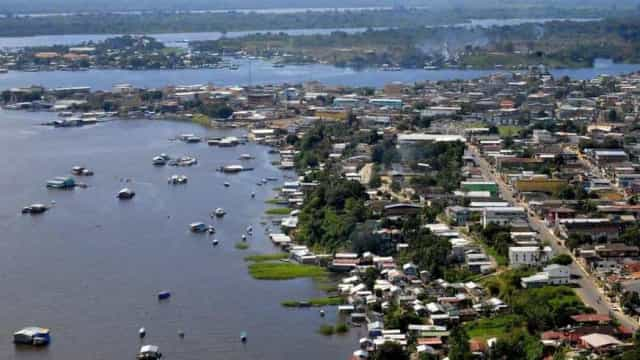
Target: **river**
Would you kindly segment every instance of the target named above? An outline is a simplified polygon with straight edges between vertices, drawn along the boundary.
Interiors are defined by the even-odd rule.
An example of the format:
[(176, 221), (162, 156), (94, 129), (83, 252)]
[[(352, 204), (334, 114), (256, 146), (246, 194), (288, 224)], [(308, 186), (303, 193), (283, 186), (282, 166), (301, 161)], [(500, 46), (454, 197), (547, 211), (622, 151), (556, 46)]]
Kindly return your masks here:
[[(331, 85), (382, 87), (386, 84), (393, 82), (413, 83), (417, 81), (432, 80), (474, 79), (496, 73), (496, 70), (474, 70), (442, 69), (438, 70), (406, 69), (398, 71), (384, 71), (377, 69), (356, 70), (319, 64), (288, 66), (281, 68), (274, 68), (271, 63), (262, 61), (237, 60), (240, 70), (217, 69), (151, 70), (140, 71), (118, 70), (95, 70), (72, 72), (53, 71), (49, 72), (11, 72), (0, 75), (0, 90), (10, 88), (37, 84), (49, 88), (75, 86), (89, 86), (94, 90), (110, 90), (113, 85), (125, 83), (144, 88), (158, 88), (170, 85), (204, 84), (209, 83), (218, 86), (257, 84), (280, 84), (285, 83), (294, 84), (314, 80)], [(598, 60), (593, 68), (571, 69), (559, 69), (551, 71), (554, 76), (566, 76), (582, 80), (591, 79), (601, 74), (614, 75), (640, 71), (640, 64), (617, 64), (604, 60)]]
[[(168, 141), (171, 137), (187, 132), (205, 136), (237, 134), (243, 130), (210, 130), (189, 123), (143, 120), (114, 121), (94, 126), (69, 129), (50, 128), (36, 125), (56, 117), (50, 113), (9, 112), (0, 110), (0, 150), (6, 155), (0, 158), (0, 194), (3, 201), (0, 210), (0, 287), (5, 290), (0, 295), (0, 359), (133, 359), (141, 343), (137, 335), (138, 327), (145, 326), (148, 332), (144, 342), (159, 345), (166, 359), (196, 360), (207, 359), (346, 359), (353, 350), (362, 329), (353, 329), (345, 336), (324, 337), (316, 333), (321, 324), (334, 322), (335, 310), (327, 311), (327, 319), (321, 319), (317, 309), (286, 309), (280, 306), (280, 301), (323, 296), (311, 280), (275, 281), (256, 281), (249, 276), (243, 257), (248, 254), (275, 251), (259, 223), (267, 206), (264, 201), (273, 196), (273, 188), (283, 181), (283, 174), (271, 165), (272, 157), (263, 146), (252, 144), (231, 148), (216, 148), (205, 145)], [(53, 340), (48, 349), (17, 349), (11, 342), (11, 332), (28, 325), (51, 327)], [(90, 186), (67, 191), (45, 189), (45, 181), (53, 177), (68, 174), (71, 166), (87, 165), (96, 172), (94, 177), (78, 178)], [(189, 233), (188, 224), (195, 221), (209, 222), (208, 214), (218, 206), (228, 210), (225, 218), (214, 220), (220, 245), (213, 247), (209, 236)], [(199, 158), (199, 165), (190, 168), (152, 167), (150, 158), (163, 152), (173, 155), (191, 154)], [(256, 170), (230, 176), (214, 171), (217, 166), (236, 162), (241, 153), (250, 153), (257, 158), (245, 163)], [(20, 208), (37, 201), (47, 204), (56, 201), (55, 207), (40, 216), (20, 215)], [(234, 246), (249, 223), (256, 229), (248, 250), (236, 250)], [(114, 195), (125, 186), (131, 187), (138, 193), (132, 201), (118, 201)], [(189, 176), (189, 184), (182, 186), (167, 185), (167, 179), (172, 173)], [(159, 290), (171, 290), (173, 297), (167, 302), (159, 303), (155, 296)], [(261, 187), (255, 186), (258, 179), (275, 175), (280, 180)], [(240, 331), (247, 331), (249, 340), (244, 346), (239, 339)], [(184, 340), (177, 337), (178, 330), (185, 330)], [(250, 191), (256, 191), (256, 199), (250, 199)], [(231, 187), (222, 187), (227, 180)]]

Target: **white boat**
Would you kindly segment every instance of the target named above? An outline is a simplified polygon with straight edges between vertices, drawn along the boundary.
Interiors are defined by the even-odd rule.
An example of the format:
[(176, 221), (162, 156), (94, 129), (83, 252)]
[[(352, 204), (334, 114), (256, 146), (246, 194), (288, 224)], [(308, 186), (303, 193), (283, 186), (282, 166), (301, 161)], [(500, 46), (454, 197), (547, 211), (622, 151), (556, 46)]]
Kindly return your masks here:
[(126, 200), (131, 199), (135, 196), (135, 192), (132, 190), (128, 188), (123, 188), (123, 189), (119, 191), (117, 197), (120, 199)]
[(95, 174), (90, 169), (80, 166), (75, 166), (71, 168), (71, 173), (78, 176), (92, 176)]
[(221, 170), (226, 173), (235, 173), (240, 172), (244, 170), (244, 167), (241, 165), (226, 165), (228, 166), (223, 166)]
[(226, 214), (225, 210), (221, 208), (217, 208), (214, 212), (215, 216), (218, 217), (222, 217)]
[(15, 344), (31, 345), (40, 346), (47, 345), (50, 341), (50, 330), (46, 328), (36, 327), (27, 327), (18, 331), (13, 334), (13, 340)]
[(163, 166), (167, 163), (167, 159), (161, 156), (157, 156), (152, 159), (153, 166), (154, 165), (159, 166)]
[(253, 158), (255, 157), (250, 154), (241, 154), (240, 156), (240, 160), (248, 160), (255, 159)]
[(219, 242), (217, 239), (215, 239), (212, 241), (212, 245), (214, 246), (217, 246)]
[(188, 178), (186, 176), (182, 175), (173, 175), (168, 179), (168, 183), (174, 185), (185, 184), (188, 182)]
[(161, 359), (162, 355), (159, 350), (159, 347), (154, 345), (143, 345), (140, 349), (140, 350), (137, 356), (137, 359), (142, 360), (156, 360)]
[(39, 214), (43, 213), (49, 209), (49, 207), (43, 204), (33, 204), (23, 208), (22, 211), (23, 214)]
[(140, 328), (138, 333), (140, 338), (144, 338), (146, 335), (146, 330), (143, 326), (142, 328)]

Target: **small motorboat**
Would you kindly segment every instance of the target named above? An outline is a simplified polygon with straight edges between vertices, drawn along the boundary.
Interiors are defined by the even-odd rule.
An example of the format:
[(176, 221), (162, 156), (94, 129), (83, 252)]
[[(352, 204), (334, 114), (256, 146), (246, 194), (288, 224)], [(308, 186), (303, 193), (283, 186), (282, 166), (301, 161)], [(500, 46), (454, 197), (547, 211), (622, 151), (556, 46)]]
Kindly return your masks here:
[(186, 176), (182, 175), (173, 175), (168, 179), (168, 183), (174, 185), (186, 184), (188, 182), (188, 178)]
[(251, 194), (251, 198), (255, 198), (255, 194), (256, 196), (255, 192), (252, 192)]
[(144, 338), (146, 335), (146, 329), (143, 327), (141, 327), (138, 332), (140, 338)]
[(214, 212), (214, 215), (217, 217), (222, 217), (226, 214), (225, 210), (221, 208), (217, 208)]
[(50, 208), (43, 204), (33, 204), (28, 206), (27, 206), (22, 209), (22, 214), (41, 214), (48, 210)]
[(242, 333), (241, 331), (240, 337), (242, 343), (243, 341), (243, 343), (247, 341), (247, 333), (243, 331)]
[(152, 159), (152, 164), (156, 166), (162, 166), (166, 165), (168, 160), (161, 156), (157, 156)]
[(253, 229), (251, 225), (249, 225), (246, 230), (248, 234), (251, 234), (253, 231)]
[(203, 233), (209, 231), (210, 227), (209, 227), (205, 224), (201, 222), (198, 222), (190, 224), (190, 228), (191, 232), (198, 233)]
[(325, 316), (325, 312), (322, 308), (320, 311), (320, 316), (323, 317)]
[(135, 192), (132, 190), (128, 188), (124, 188), (118, 192), (117, 197), (118, 198), (124, 200), (132, 199), (135, 195)]
[(230, 187), (230, 183), (228, 182), (226, 182), (222, 185), (224, 185), (224, 187)]
[(215, 238), (212, 242), (213, 247), (214, 246), (217, 246), (219, 243), (220, 242), (216, 239)]
[(140, 349), (139, 354), (138, 352), (137, 359), (140, 360), (157, 360), (163, 357), (159, 350), (159, 347), (154, 345), (143, 345)]
[(181, 339), (184, 338), (185, 334), (184, 331), (180, 330), (178, 331), (178, 335)]
[(73, 175), (82, 176), (92, 176), (95, 174), (90, 169), (80, 166), (74, 166), (73, 168), (72, 166), (71, 172)]
[(162, 291), (157, 294), (158, 300), (165, 300), (170, 298), (171, 297), (171, 293), (168, 291)]
[(246, 235), (243, 234), (241, 238), (242, 238), (242, 241), (246, 241)]
[(249, 154), (241, 154), (240, 156), (240, 160), (249, 160), (254, 159), (254, 156), (253, 156)]
[(209, 234), (215, 234), (216, 231), (214, 227), (213, 226), (209, 226), (207, 231), (208, 231)]
[(15, 344), (30, 345), (37, 346), (41, 346), (48, 345), (50, 341), (50, 330), (46, 328), (38, 327), (27, 327), (18, 331), (13, 334), (13, 340)]

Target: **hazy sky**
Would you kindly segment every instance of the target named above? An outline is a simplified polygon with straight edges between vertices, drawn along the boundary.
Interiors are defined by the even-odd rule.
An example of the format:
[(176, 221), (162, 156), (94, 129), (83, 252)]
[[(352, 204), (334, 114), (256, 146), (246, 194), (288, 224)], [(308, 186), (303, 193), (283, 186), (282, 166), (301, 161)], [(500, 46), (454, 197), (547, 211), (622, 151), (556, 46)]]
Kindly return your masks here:
[(300, 0), (138, 0), (134, 1), (128, 0), (0, 0), (0, 11), (17, 13), (24, 12), (52, 12), (137, 10), (144, 9), (148, 10), (191, 9), (252, 8), (321, 7), (355, 7), (400, 5), (411, 6), (426, 6), (435, 8), (456, 6), (470, 8), (483, 7), (519, 6), (516, 4), (531, 5), (549, 5), (565, 7), (588, 6), (596, 5), (610, 7), (614, 4), (619, 7), (636, 7), (640, 0), (326, 0), (322, 1)]

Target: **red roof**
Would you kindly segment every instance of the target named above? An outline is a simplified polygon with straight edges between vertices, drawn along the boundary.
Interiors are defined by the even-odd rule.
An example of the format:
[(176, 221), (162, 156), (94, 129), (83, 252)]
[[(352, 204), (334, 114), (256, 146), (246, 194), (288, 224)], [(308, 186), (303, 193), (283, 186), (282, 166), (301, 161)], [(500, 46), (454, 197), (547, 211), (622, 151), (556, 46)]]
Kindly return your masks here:
[(544, 340), (563, 340), (567, 338), (567, 337), (563, 332), (551, 331), (547, 331), (541, 334), (541, 339)]
[(486, 348), (486, 343), (481, 339), (472, 339), (469, 341), (470, 349), (473, 352), (485, 352)]
[(577, 314), (579, 315), (574, 315), (570, 317), (576, 322), (609, 322), (612, 320), (611, 319), (608, 315), (604, 314)]
[(441, 338), (439, 337), (428, 337), (426, 338), (418, 338), (417, 341), (417, 345), (426, 345), (430, 346), (437, 345), (442, 345), (443, 343)]

